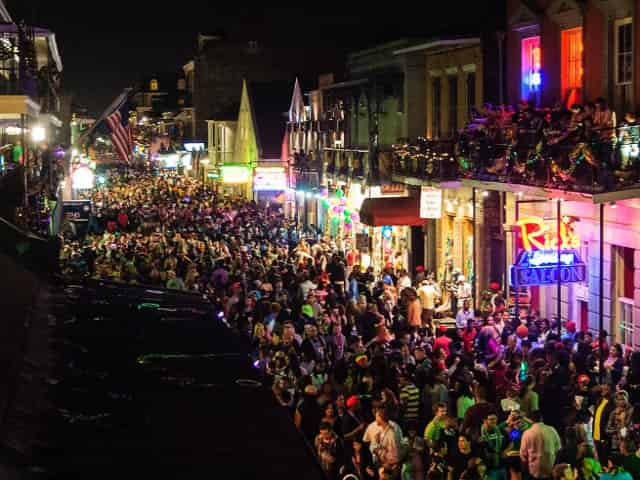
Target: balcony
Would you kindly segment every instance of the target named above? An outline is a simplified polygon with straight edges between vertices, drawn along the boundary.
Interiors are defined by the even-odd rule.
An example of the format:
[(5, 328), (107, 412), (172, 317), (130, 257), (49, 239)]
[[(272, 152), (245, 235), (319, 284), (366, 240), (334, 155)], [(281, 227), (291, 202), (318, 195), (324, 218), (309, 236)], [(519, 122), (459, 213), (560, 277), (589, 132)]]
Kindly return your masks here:
[(319, 171), (296, 168), (294, 168), (295, 180), (295, 186), (297, 190), (301, 190), (308, 191), (316, 190), (320, 188), (320, 176)]
[(422, 138), (415, 144), (400, 144), (392, 146), (392, 171), (394, 180), (406, 183), (437, 183), (455, 181), (460, 178), (455, 152), (455, 142), (446, 140), (438, 141), (430, 141)]
[(432, 141), (421, 139), (415, 144), (394, 145), (393, 154), (393, 174), (404, 179), (417, 179), (419, 183), (451, 181), (456, 179), (535, 187), (592, 195), (600, 195), (618, 192), (627, 198), (640, 195), (636, 190), (640, 190), (640, 125), (627, 125), (613, 129), (592, 131), (588, 139), (562, 135), (542, 135), (530, 130), (520, 130), (517, 139), (510, 143), (495, 141), (488, 135), (464, 132), (455, 140)]

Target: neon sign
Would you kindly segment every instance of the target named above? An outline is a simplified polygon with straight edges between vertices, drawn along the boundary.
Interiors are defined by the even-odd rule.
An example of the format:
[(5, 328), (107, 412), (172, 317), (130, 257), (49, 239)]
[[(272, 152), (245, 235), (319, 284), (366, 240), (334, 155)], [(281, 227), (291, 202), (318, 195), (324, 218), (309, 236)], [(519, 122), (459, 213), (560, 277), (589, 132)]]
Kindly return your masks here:
[(254, 191), (276, 191), (285, 190), (287, 187), (287, 176), (283, 167), (259, 167), (255, 169), (255, 174), (253, 184)]
[(516, 263), (511, 267), (510, 274), (511, 284), (515, 286), (526, 286), (543, 285), (561, 283), (584, 282), (586, 278), (586, 266), (580, 257), (577, 250), (580, 246), (580, 237), (573, 231), (573, 220), (570, 216), (561, 219), (559, 232), (553, 231), (550, 225), (545, 223), (543, 219), (536, 217), (530, 217), (518, 221), (516, 225), (520, 228), (520, 235), (524, 249), (520, 254)]
[(560, 250), (568, 250), (580, 248), (580, 237), (574, 232), (572, 224), (574, 220), (570, 217), (564, 217), (560, 223), (560, 232), (555, 235), (549, 225), (545, 223), (543, 219), (536, 217), (528, 217), (517, 222), (517, 226), (519, 227), (524, 249), (530, 252), (536, 250), (557, 251), (558, 247), (558, 241), (560, 241)]
[(238, 184), (247, 183), (251, 180), (251, 170), (249, 167), (241, 165), (226, 165), (221, 167), (221, 171), (222, 179), (223, 183), (227, 184), (231, 184), (238, 183)]
[(510, 278), (512, 286), (529, 286), (555, 284), (558, 282), (558, 270), (560, 277), (560, 283), (584, 282), (586, 279), (586, 266), (575, 250), (560, 253), (560, 266), (558, 269), (557, 252), (544, 252), (539, 250), (530, 252), (524, 251), (521, 253), (516, 264), (511, 267)]
[(523, 99), (530, 99), (532, 94), (540, 90), (542, 83), (542, 64), (541, 55), (540, 36), (534, 36), (522, 39), (521, 58), (521, 95)]

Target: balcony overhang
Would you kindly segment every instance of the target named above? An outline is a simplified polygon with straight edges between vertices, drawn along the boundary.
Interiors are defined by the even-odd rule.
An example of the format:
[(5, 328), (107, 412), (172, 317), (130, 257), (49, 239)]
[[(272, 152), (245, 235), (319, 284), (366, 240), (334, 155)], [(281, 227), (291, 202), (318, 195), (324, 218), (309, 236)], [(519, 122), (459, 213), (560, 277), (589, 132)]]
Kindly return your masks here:
[(40, 105), (27, 95), (0, 95), (0, 119), (19, 119), (21, 115), (26, 115), (30, 117), (37, 117), (40, 112)]
[(602, 193), (593, 195), (592, 199), (594, 204), (600, 204), (632, 199), (636, 199), (640, 198), (640, 188), (630, 188), (627, 189), (611, 192)]
[(487, 181), (468, 179), (464, 179), (462, 182), (464, 186), (476, 189), (511, 193), (516, 194), (520, 193), (524, 196), (531, 197), (535, 197), (551, 199), (561, 199), (566, 201), (589, 202), (594, 202), (595, 195), (589, 193), (569, 191), (539, 186), (530, 186), (519, 184), (494, 181)]
[(436, 180), (438, 179), (428, 180), (422, 179), (410, 176), (406, 176), (397, 174), (392, 174), (391, 180), (395, 183), (401, 183), (410, 186), (433, 186), (442, 189), (455, 189), (459, 188), (464, 184), (459, 180)]

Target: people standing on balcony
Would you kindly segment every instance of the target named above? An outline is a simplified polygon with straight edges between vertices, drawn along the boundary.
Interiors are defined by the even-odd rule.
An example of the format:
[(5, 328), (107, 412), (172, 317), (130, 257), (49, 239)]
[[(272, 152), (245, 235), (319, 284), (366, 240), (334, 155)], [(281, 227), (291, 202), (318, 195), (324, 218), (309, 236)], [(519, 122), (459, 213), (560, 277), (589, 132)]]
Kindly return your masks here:
[(600, 138), (610, 140), (615, 134), (614, 129), (616, 125), (616, 114), (609, 107), (605, 99), (600, 97), (595, 100), (595, 110), (593, 120), (593, 127), (599, 130)]

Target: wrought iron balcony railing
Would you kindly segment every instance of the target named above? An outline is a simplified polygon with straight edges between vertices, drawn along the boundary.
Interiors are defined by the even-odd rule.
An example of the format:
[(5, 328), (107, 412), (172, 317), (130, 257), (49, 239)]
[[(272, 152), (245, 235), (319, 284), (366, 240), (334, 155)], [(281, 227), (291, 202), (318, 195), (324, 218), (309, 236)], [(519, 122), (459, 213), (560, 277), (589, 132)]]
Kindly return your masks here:
[(431, 141), (420, 138), (416, 144), (394, 145), (393, 174), (428, 181), (444, 181), (458, 179), (468, 179), (551, 188), (595, 194), (631, 188), (640, 188), (640, 125), (626, 125), (613, 129), (592, 131), (589, 138), (557, 135), (541, 137), (530, 131), (519, 131), (518, 140), (510, 143), (493, 141), (488, 135), (463, 134), (455, 140)]
[(455, 145), (453, 141), (430, 141), (420, 138), (416, 144), (402, 144), (393, 146), (393, 174), (427, 181), (438, 182), (456, 180), (460, 176), (455, 156)]

